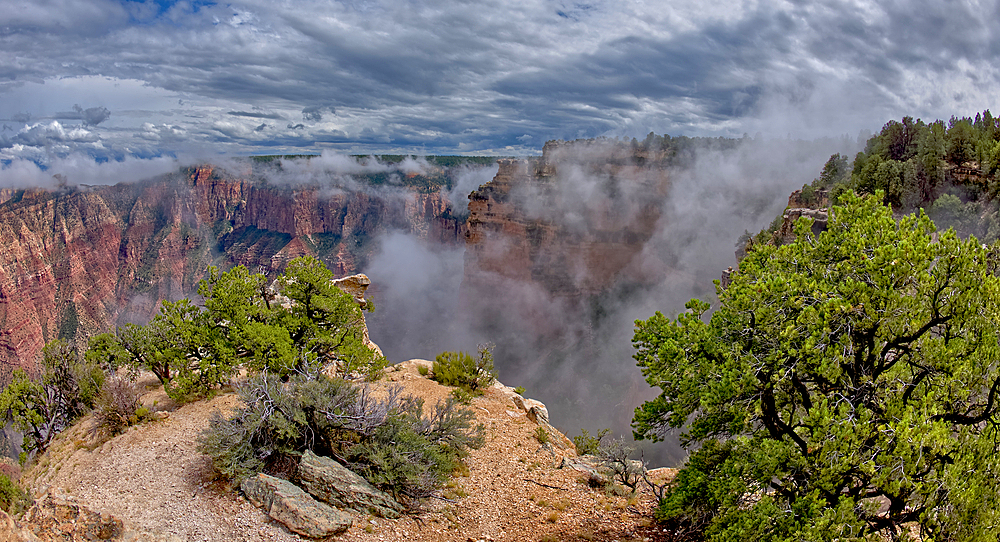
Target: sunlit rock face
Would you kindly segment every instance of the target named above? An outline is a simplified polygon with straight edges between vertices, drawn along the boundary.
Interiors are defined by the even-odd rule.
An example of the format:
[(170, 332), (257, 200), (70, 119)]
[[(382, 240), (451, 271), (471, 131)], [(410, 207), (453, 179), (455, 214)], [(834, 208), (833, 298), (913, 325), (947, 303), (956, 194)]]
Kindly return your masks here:
[(15, 366), (33, 371), (43, 344), (59, 337), (85, 344), (86, 338), (119, 323), (147, 321), (158, 309), (160, 300), (192, 296), (210, 264), (225, 268), (237, 265), (272, 276), (282, 271), (289, 260), (309, 253), (320, 257), (339, 277), (359, 271), (376, 248), (372, 242), (382, 231), (404, 231), (438, 243), (458, 244), (464, 241), (464, 220), (453, 217), (444, 194), (397, 187), (383, 190), (347, 190), (312, 184), (293, 185), (272, 183), (251, 167), (235, 172), (206, 165), (148, 181), (120, 185), (56, 190), (8, 190), (0, 195), (0, 337), (0, 381), (6, 381)]

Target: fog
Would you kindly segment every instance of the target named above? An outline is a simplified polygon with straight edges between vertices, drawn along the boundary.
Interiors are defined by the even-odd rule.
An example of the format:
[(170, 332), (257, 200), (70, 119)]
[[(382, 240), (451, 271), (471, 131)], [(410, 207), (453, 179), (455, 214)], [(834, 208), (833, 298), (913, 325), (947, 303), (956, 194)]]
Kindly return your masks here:
[[(658, 310), (673, 318), (692, 296), (715, 304), (715, 281), (728, 266), (736, 266), (735, 243), (745, 230), (755, 234), (784, 209), (789, 193), (818, 176), (825, 161), (835, 152), (853, 155), (859, 143), (847, 138), (812, 140), (746, 138), (723, 146), (707, 140), (666, 172), (666, 183), (658, 171), (636, 169), (618, 179), (601, 170), (615, 146), (590, 145), (558, 150), (557, 177), (544, 191), (529, 186), (510, 193), (527, 219), (541, 220), (568, 234), (586, 235), (598, 216), (612, 216), (614, 223), (642, 232), (641, 244), (621, 271), (622, 278), (601, 294), (574, 300), (552, 294), (536, 282), (496, 276), (497, 289), (482, 292), (463, 282), (468, 256), (462, 243), (450, 246), (402, 231), (387, 231), (375, 241), (376, 251), (361, 270), (371, 276), (375, 310), (368, 318), (371, 335), (393, 363), (413, 358), (431, 359), (444, 350), (474, 351), (479, 343), (492, 342), (501, 382), (526, 388), (526, 395), (547, 403), (553, 424), (571, 436), (610, 427), (613, 435), (629, 436), (633, 410), (658, 392), (644, 382), (634, 361), (631, 343), (634, 320), (647, 318)], [(433, 166), (419, 157), (394, 164), (329, 152), (307, 160), (279, 160), (265, 165), (242, 158), (212, 159), (212, 163), (238, 175), (252, 175), (274, 185), (317, 186), (332, 192), (364, 191), (401, 203), (412, 192), (399, 182), (405, 174), (431, 174)], [(167, 158), (98, 163), (72, 155), (41, 167), (29, 161), (14, 161), (3, 167), (2, 186), (9, 187), (102, 184), (136, 180), (175, 170), (190, 160)], [(496, 176), (497, 165), (484, 167), (464, 166), (452, 171), (450, 189), (442, 189), (454, 216), (468, 215), (468, 193)], [(643, 457), (652, 465), (677, 465), (686, 457), (673, 434), (662, 444), (643, 443)], [(585, 263), (569, 259), (559, 263), (567, 281), (578, 287), (593, 278)], [(376, 186), (360, 181), (358, 175), (386, 174), (386, 183)], [(641, 224), (650, 204), (654, 206), (656, 219), (650, 230)], [(155, 303), (155, 299), (135, 299), (135, 304)]]
[[(618, 183), (615, 213), (637, 212), (640, 204), (655, 201), (660, 207), (654, 230), (628, 267), (627, 274), (643, 277), (641, 286), (622, 280), (604, 294), (581, 301), (552, 296), (534, 282), (495, 277), (502, 286), (494, 292), (473, 291), (463, 285), (463, 249), (436, 247), (407, 234), (392, 233), (382, 238), (379, 251), (364, 271), (373, 279), (377, 310), (369, 319), (372, 338), (393, 362), (418, 358), (432, 359), (443, 350), (474, 351), (478, 342), (496, 343), (495, 358), (501, 382), (526, 388), (526, 394), (547, 404), (553, 424), (572, 437), (584, 428), (592, 433), (609, 427), (614, 435), (631, 436), (629, 424), (635, 407), (657, 394), (643, 379), (632, 357), (633, 322), (660, 311), (673, 318), (693, 296), (716, 304), (715, 281), (728, 266), (736, 266), (735, 244), (745, 229), (756, 234), (784, 210), (790, 192), (817, 178), (824, 163), (835, 152), (854, 153), (857, 142), (847, 138), (812, 141), (745, 139), (730, 150), (702, 147), (685, 166), (670, 169), (665, 195), (643, 193), (654, 181), (648, 178)], [(519, 197), (528, 215), (556, 224), (568, 231), (587, 227), (595, 206), (608, 204), (599, 194), (609, 179), (594, 173), (586, 164), (600, 162), (603, 149), (591, 147), (563, 157), (554, 189), (544, 201), (530, 190), (511, 196)], [(652, 465), (678, 465), (685, 456), (673, 435), (661, 444), (643, 443), (643, 457)], [(568, 270), (573, 280), (586, 280), (586, 270)], [(625, 216), (618, 219), (627, 224), (633, 217)], [(471, 304), (479, 311), (468, 313)]]

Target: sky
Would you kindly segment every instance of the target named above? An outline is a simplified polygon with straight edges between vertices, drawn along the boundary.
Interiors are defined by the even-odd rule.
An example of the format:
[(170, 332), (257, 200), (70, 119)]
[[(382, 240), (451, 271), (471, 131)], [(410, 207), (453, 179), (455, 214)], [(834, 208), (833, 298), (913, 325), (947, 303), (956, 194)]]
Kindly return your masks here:
[(21, 159), (40, 164), (81, 156), (105, 162), (170, 157), (322, 152), (535, 155), (546, 140), (597, 137), (642, 137), (648, 133), (695, 136), (837, 137), (878, 130), (886, 121), (907, 115), (928, 120), (969, 115), (993, 107), (1000, 81), (1000, 11), (997, 1), (775, 1), (510, 0), (503, 2), (392, 0), (255, 0), (228, 2), (154, 0), (0, 0), (0, 162), (7, 168)]

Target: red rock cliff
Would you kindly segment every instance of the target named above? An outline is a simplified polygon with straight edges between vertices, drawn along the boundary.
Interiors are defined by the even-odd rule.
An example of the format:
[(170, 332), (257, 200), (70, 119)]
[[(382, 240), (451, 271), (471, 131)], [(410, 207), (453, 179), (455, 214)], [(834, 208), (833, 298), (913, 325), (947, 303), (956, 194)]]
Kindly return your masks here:
[(210, 264), (225, 268), (240, 264), (274, 276), (290, 259), (305, 254), (317, 254), (339, 275), (355, 274), (375, 248), (371, 240), (387, 229), (407, 231), (438, 242), (459, 243), (464, 239), (464, 221), (452, 218), (446, 197), (439, 193), (420, 193), (398, 188), (381, 196), (366, 192), (325, 192), (318, 187), (287, 188), (249, 180), (248, 175), (234, 175), (204, 165), (175, 175), (133, 184), (51, 192), (34, 190), (5, 193), (0, 209), (0, 380), (6, 379), (15, 366), (33, 369), (42, 345), (58, 337), (83, 342), (88, 336), (127, 321), (144, 321), (155, 313), (160, 299), (176, 299), (190, 295)]

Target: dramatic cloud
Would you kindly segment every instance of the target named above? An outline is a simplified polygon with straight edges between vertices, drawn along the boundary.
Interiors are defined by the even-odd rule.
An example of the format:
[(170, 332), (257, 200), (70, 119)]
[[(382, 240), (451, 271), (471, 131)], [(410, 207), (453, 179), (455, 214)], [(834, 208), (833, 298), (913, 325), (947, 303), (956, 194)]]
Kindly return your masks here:
[[(0, 117), (18, 131), (31, 119), (69, 121), (106, 129), (96, 132), (106, 147), (128, 155), (132, 136), (145, 124), (177, 126), (191, 146), (225, 152), (291, 152), (335, 148), (352, 152), (444, 153), (463, 152), (534, 153), (543, 141), (602, 135), (641, 137), (650, 132), (691, 135), (834, 136), (878, 129), (885, 121), (907, 115), (928, 119), (967, 115), (992, 106), (1000, 74), (1000, 27), (992, 23), (1000, 14), (997, 0), (948, 3), (920, 0), (905, 3), (844, 0), (705, 3), (679, 0), (664, 3), (519, 0), (493, 5), (447, 0), (443, 2), (304, 0), (293, 5), (255, 0), (226, 3), (165, 1), (47, 0), (0, 9), (0, 46), (8, 53), (0, 61)], [(181, 142), (141, 152), (183, 151)], [(71, 106), (85, 102), (98, 105), (66, 114)], [(260, 129), (261, 120), (281, 121)]]

